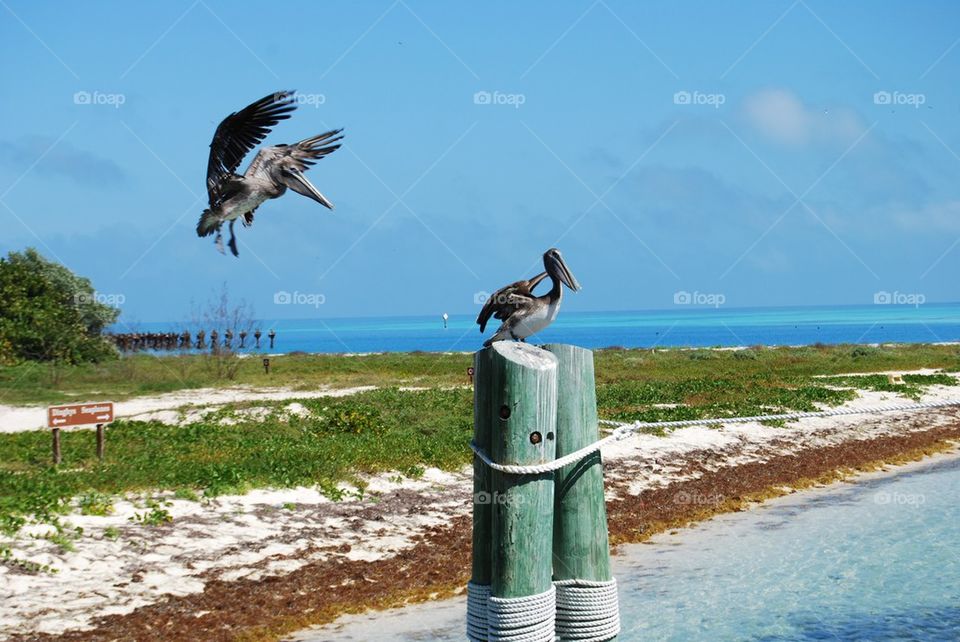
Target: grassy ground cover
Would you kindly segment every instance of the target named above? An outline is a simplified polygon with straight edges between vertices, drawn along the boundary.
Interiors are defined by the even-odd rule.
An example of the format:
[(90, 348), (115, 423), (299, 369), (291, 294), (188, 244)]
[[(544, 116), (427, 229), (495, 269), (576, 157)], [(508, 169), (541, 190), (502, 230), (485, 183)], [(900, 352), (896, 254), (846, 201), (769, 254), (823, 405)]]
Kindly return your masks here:
[[(99, 364), (65, 367), (34, 363), (0, 367), (0, 404), (38, 404), (67, 402), (81, 398), (109, 398), (113, 400), (201, 387), (230, 385), (287, 386), (299, 389), (314, 389), (319, 386), (348, 387), (364, 385), (437, 387), (467, 384), (466, 370), (473, 358), (467, 353), (438, 354), (413, 352), (355, 356), (291, 354), (271, 357), (271, 373), (265, 375), (260, 354), (241, 359), (219, 358), (208, 355), (171, 355), (160, 357), (141, 354)], [(602, 383), (645, 381), (667, 384), (680, 380), (759, 380), (765, 377), (774, 382), (812, 375), (918, 369), (922, 367), (960, 369), (960, 347), (917, 344), (885, 347), (840, 345), (793, 348), (760, 348), (737, 351), (662, 349), (658, 351), (609, 349), (596, 351), (598, 377)], [(723, 386), (704, 383), (704, 388)]]
[[(289, 401), (266, 403), (252, 401), (224, 407), (194, 422), (176, 427), (155, 422), (117, 421), (109, 430), (107, 462), (97, 462), (91, 433), (67, 431), (63, 436), (64, 461), (58, 470), (50, 466), (50, 437), (46, 430), (0, 435), (0, 531), (13, 532), (29, 517), (57, 524), (57, 515), (76, 505), (85, 511), (108, 510), (112, 496), (170, 490), (189, 498), (267, 486), (317, 485), (334, 499), (341, 495), (337, 483), (351, 480), (362, 494), (361, 474), (395, 470), (415, 477), (426, 465), (454, 470), (470, 461), (469, 441), (472, 433), (472, 391), (463, 384), (470, 355), (390, 354), (357, 357), (307, 356), (274, 357), (275, 369), (269, 380), (244, 363), (237, 376), (239, 382), (315, 388), (320, 385), (375, 385), (384, 387), (347, 397), (299, 400), (310, 413), (301, 417), (286, 411)], [(855, 373), (932, 368), (947, 371), (960, 370), (960, 353), (956, 346), (915, 346), (876, 347), (848, 346), (735, 350), (605, 350), (597, 352), (598, 399), (601, 417), (625, 420), (665, 420), (815, 409), (818, 404), (836, 405), (855, 396), (854, 388), (885, 390), (916, 398), (927, 385), (957, 383), (946, 374), (906, 375), (903, 384), (891, 384), (885, 375), (859, 376)], [(36, 402), (90, 395), (106, 398), (180, 388), (185, 381), (197, 386), (216, 383), (197, 374), (192, 380), (171, 375), (180, 359), (193, 360), (187, 367), (203, 373), (202, 357), (156, 358), (141, 356), (101, 366), (78, 367), (61, 374), (58, 385), (47, 384), (39, 371), (29, 374), (39, 387), (30, 390), (17, 377), (27, 366), (0, 371), (0, 393)], [(162, 506), (145, 506), (144, 520), (162, 520)], [(262, 407), (265, 414), (254, 416), (244, 411), (251, 406)], [(400, 385), (426, 386), (428, 390), (402, 391)]]

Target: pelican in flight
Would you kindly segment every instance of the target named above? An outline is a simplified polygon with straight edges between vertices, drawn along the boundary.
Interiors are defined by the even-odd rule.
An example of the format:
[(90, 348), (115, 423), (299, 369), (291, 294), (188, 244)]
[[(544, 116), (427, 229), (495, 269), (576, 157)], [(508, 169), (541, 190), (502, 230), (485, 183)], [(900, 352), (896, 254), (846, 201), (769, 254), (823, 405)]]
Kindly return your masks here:
[(283, 196), (288, 187), (332, 210), (334, 205), (310, 183), (303, 172), (318, 160), (338, 149), (342, 129), (332, 130), (291, 145), (281, 144), (261, 148), (242, 176), (235, 173), (244, 157), (267, 136), (273, 126), (289, 117), (296, 107), (293, 91), (282, 91), (271, 94), (228, 116), (218, 125), (211, 143), (207, 173), (208, 209), (204, 210), (197, 225), (197, 235), (203, 237), (216, 233), (216, 246), (223, 253), (222, 225), (229, 220), (230, 240), (228, 245), (233, 255), (238, 256), (234, 226), (238, 217), (246, 227), (252, 224), (255, 210), (265, 201)]
[[(563, 294), (563, 284), (575, 292), (582, 288), (565, 263), (559, 250), (551, 248), (543, 256), (545, 271), (529, 280), (516, 282), (502, 288), (489, 297), (477, 319), (481, 334), (485, 329), (486, 325), (491, 316), (503, 322), (494, 335), (483, 344), (486, 348), (494, 342), (511, 339), (523, 341), (528, 337), (542, 330), (552, 323), (558, 314)], [(552, 287), (548, 292), (540, 296), (533, 295), (533, 290), (547, 275), (552, 280)]]

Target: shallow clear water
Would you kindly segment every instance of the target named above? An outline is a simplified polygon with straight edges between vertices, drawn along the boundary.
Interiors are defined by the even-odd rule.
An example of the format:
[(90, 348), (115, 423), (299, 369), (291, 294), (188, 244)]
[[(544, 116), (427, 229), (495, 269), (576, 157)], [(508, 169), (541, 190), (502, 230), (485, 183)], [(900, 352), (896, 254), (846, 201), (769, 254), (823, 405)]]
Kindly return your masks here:
[[(690, 530), (658, 537), (650, 543), (625, 547), (613, 563), (619, 581), (624, 640), (795, 640), (960, 640), (960, 457), (898, 473), (776, 500), (752, 511), (721, 516)], [(343, 619), (338, 626), (301, 634), (299, 640), (360, 641), (462, 640), (465, 604), (463, 599)]]
[[(737, 309), (691, 308), (634, 312), (562, 312), (555, 323), (533, 339), (537, 343), (553, 342), (570, 343), (589, 348), (609, 347), (783, 345), (826, 343), (934, 342), (960, 340), (960, 304), (926, 304), (921, 306), (887, 305)], [(263, 320), (260, 324), (265, 334), (271, 327), (278, 332), (274, 352), (304, 351), (308, 352), (451, 351), (472, 351), (480, 347), (484, 338), (491, 336), (495, 327), (488, 327), (485, 336), (480, 334), (473, 315), (452, 315), (446, 330), (438, 313), (430, 317), (396, 317), (392, 318)], [(118, 325), (113, 331), (179, 331), (184, 327), (171, 323), (145, 323), (133, 327)], [(269, 344), (265, 336), (261, 347), (266, 350)]]

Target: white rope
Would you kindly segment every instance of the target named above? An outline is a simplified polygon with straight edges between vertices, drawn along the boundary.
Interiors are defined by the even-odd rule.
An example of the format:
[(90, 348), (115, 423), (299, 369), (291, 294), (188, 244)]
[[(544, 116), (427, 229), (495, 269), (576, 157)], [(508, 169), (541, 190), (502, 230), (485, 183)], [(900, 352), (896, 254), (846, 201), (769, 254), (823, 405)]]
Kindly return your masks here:
[(553, 583), (557, 589), (556, 602), (556, 617), (555, 632), (560, 640), (575, 640), (579, 642), (601, 642), (610, 639), (620, 633), (620, 623), (616, 580), (603, 581), (574, 580), (558, 580)]
[(579, 461), (588, 455), (601, 449), (606, 443), (621, 440), (640, 430), (650, 428), (669, 428), (801, 419), (869, 414), (960, 406), (960, 400), (904, 404), (893, 404), (864, 408), (844, 408), (822, 411), (772, 414), (741, 417), (700, 419), (654, 422), (640, 422), (626, 423), (609, 420), (599, 420), (603, 424), (617, 426), (612, 434), (581, 449), (548, 463), (529, 465), (509, 465), (496, 463), (472, 441), (470, 445), (475, 454), (492, 469), (503, 473), (523, 475), (548, 473)]
[(467, 590), (467, 635), (469, 642), (485, 642), (488, 636), (487, 613), (487, 601), (490, 595), (490, 586), (477, 584), (468, 581)]
[(489, 597), (487, 601), (487, 641), (492, 642), (555, 642), (556, 588), (552, 585), (545, 593), (515, 598), (507, 598)]

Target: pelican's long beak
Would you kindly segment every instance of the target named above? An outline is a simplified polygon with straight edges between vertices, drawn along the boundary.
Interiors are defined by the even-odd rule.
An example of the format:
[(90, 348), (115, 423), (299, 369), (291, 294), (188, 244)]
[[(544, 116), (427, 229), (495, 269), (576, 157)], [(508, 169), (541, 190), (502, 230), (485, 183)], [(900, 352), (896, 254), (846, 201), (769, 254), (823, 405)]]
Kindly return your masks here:
[(580, 291), (581, 287), (579, 283), (569, 269), (562, 257), (558, 257), (559, 277), (562, 282), (574, 292)]
[(285, 185), (300, 194), (308, 197), (316, 201), (329, 209), (333, 210), (334, 206), (306, 177), (303, 172), (296, 168), (284, 168)]

